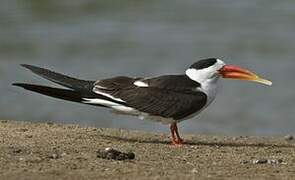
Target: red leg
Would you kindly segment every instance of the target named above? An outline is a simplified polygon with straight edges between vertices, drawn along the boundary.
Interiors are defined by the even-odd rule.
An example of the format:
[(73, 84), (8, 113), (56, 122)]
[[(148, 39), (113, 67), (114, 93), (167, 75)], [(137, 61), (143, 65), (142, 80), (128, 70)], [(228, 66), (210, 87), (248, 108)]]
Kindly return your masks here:
[(173, 122), (170, 126), (171, 135), (172, 139), (172, 144), (175, 145), (182, 145), (183, 143), (183, 141), (179, 135), (176, 121), (174, 124)]
[(170, 128), (172, 140), (172, 144), (174, 144), (178, 141), (177, 140), (175, 136), (175, 124), (174, 123), (170, 125)]
[(175, 127), (175, 132), (177, 139), (178, 142), (183, 143), (183, 140), (180, 136), (178, 132), (178, 128), (176, 123), (175, 122), (176, 129)]

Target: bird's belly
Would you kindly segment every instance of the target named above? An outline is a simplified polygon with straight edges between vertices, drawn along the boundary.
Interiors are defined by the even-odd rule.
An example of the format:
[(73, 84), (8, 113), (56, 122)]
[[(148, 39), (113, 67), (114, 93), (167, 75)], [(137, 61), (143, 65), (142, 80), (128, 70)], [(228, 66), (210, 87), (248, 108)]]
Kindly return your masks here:
[(147, 113), (141, 112), (135, 109), (127, 107), (115, 107), (117, 108), (112, 107), (113, 109), (113, 111), (112, 112), (116, 114), (127, 115), (135, 116), (140, 119), (143, 120), (148, 120), (156, 122), (160, 122), (164, 124), (170, 124), (178, 121), (171, 118), (165, 118), (160, 116), (152, 115), (151, 115)]
[(142, 120), (150, 120), (156, 122), (161, 122), (163, 124), (170, 124), (176, 122), (178, 122), (172, 118), (166, 118), (159, 116), (150, 115), (146, 113), (140, 113), (142, 114), (138, 115), (138, 118)]

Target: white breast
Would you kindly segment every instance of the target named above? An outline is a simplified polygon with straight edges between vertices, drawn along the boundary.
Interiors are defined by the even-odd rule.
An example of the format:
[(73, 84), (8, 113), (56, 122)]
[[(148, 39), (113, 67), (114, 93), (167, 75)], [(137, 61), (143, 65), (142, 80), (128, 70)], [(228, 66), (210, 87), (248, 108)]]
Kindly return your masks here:
[(214, 78), (216, 79), (211, 79), (203, 82), (201, 87), (199, 89), (204, 92), (207, 96), (207, 100), (206, 104), (204, 108), (211, 104), (215, 98), (217, 93), (218, 87), (218, 79), (220, 78)]
[(201, 112), (212, 103), (216, 96), (218, 88), (218, 82), (219, 78), (217, 76), (216, 78), (205, 81), (202, 82), (202, 86), (197, 88), (200, 91), (204, 92), (207, 96), (207, 101), (204, 107), (198, 111), (183, 119), (179, 120), (180, 121), (186, 120), (191, 118), (197, 115)]

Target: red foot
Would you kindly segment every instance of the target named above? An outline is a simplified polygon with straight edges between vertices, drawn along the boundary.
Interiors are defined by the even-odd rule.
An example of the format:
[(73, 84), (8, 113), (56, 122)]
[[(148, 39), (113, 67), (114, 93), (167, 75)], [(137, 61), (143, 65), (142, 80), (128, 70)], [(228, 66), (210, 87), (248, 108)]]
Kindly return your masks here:
[(179, 139), (172, 139), (171, 144), (171, 145), (175, 146), (180, 147), (184, 145), (183, 142), (183, 140), (181, 139), (177, 140)]
[(183, 141), (180, 137), (178, 131), (177, 125), (176, 123), (172, 123), (170, 126), (171, 133), (172, 139), (172, 140), (171, 144), (178, 147), (183, 145)]

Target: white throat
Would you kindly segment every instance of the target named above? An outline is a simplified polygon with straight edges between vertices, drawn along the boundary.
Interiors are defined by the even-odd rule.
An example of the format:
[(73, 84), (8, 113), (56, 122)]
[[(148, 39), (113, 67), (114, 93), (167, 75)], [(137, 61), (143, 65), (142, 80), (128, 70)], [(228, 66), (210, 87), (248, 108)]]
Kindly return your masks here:
[(216, 96), (218, 90), (219, 84), (219, 77), (212, 79), (202, 82), (201, 87), (199, 89), (204, 92), (207, 96), (207, 102), (205, 107), (206, 107), (212, 103)]

